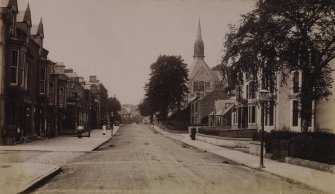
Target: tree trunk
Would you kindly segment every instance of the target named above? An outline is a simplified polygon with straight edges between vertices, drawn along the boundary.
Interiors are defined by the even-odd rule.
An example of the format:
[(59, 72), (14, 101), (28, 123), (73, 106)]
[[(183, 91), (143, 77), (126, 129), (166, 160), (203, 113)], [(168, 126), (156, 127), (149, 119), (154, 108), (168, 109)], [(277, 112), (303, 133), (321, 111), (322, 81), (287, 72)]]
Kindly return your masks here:
[(300, 96), (301, 109), (300, 111), (301, 119), (301, 123), (302, 129), (301, 127), (302, 132), (307, 133), (308, 131), (308, 127), (310, 126), (313, 112), (312, 111), (313, 94), (313, 90), (312, 85), (313, 87), (312, 79), (312, 75), (309, 71), (305, 69), (302, 74), (302, 84)]

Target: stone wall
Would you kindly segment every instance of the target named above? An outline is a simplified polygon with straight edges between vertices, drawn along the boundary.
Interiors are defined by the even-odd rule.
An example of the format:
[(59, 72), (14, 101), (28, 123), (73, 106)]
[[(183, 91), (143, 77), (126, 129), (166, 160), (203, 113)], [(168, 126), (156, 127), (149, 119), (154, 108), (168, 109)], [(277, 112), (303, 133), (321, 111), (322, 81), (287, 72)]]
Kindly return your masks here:
[[(260, 142), (252, 141), (251, 138), (231, 138), (215, 136), (206, 135), (198, 133), (197, 132), (196, 139), (200, 141), (201, 141), (215, 145), (225, 147), (232, 148), (249, 153), (255, 155), (259, 155), (260, 151)], [(265, 148), (264, 151), (265, 153)]]

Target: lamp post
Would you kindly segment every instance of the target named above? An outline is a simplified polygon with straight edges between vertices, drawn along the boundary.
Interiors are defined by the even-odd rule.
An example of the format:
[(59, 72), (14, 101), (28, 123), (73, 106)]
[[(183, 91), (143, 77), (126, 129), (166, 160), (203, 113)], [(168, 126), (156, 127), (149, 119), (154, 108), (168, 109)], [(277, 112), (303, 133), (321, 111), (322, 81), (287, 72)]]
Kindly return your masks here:
[(263, 89), (258, 92), (259, 93), (259, 97), (258, 100), (261, 104), (261, 142), (260, 157), (260, 161), (259, 168), (265, 168), (263, 160), (264, 160), (264, 154), (263, 156), (264, 150), (264, 105), (267, 101), (268, 99), (269, 91)]
[(92, 126), (92, 117), (91, 119), (92, 115), (92, 106), (90, 105), (88, 113), (88, 137), (90, 137), (90, 134)]

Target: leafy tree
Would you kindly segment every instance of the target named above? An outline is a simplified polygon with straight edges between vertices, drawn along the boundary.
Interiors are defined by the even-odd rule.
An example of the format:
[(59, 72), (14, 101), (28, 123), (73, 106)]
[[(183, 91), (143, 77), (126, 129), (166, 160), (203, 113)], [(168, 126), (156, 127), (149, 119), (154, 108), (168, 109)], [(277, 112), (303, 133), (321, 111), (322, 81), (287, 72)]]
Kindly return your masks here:
[(146, 97), (152, 109), (152, 112), (157, 113), (158, 120), (165, 120), (169, 112), (172, 112), (180, 109), (185, 96), (186, 96), (188, 89), (186, 85), (188, 78), (188, 74), (187, 65), (183, 61), (182, 56), (174, 56), (162, 55), (158, 57), (156, 62), (152, 64), (150, 68), (151, 70), (149, 82), (145, 85)]
[(312, 115), (312, 101), (328, 97), (331, 93), (330, 89), (333, 81), (331, 74), (333, 70), (330, 65), (330, 61), (335, 58), (335, 0), (266, 0), (258, 2), (255, 9), (243, 16), (242, 24), (238, 27), (234, 26), (230, 26), (230, 32), (226, 37), (225, 48), (226, 52), (223, 58), (222, 62), (224, 66), (228, 66), (232, 65), (235, 72), (243, 72), (253, 76), (256, 82), (261, 71), (261, 79), (271, 83), (276, 72), (280, 73), (282, 76), (281, 84), (287, 84), (288, 72), (298, 70), (302, 71), (302, 86), (299, 92), (299, 97), (301, 105), (302, 130), (306, 132), (310, 123), (310, 119)]
[(145, 117), (150, 116), (152, 116), (153, 112), (154, 113), (148, 98), (146, 98), (138, 105), (138, 109), (141, 115)]
[(105, 106), (106, 111), (108, 112), (110, 117), (113, 115), (113, 121), (111, 122), (117, 121), (121, 122), (121, 119), (118, 113), (121, 109), (121, 104), (117, 98), (115, 97), (111, 97), (107, 99), (107, 103), (104, 105), (102, 106)]

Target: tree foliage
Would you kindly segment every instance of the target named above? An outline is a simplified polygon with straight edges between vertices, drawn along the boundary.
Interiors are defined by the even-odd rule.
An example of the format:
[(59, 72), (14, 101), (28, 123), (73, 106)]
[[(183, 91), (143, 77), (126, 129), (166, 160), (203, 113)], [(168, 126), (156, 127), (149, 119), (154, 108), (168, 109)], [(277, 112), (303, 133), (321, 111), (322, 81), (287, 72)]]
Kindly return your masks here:
[(181, 105), (188, 91), (186, 84), (188, 80), (188, 74), (187, 65), (183, 61), (182, 56), (174, 56), (162, 55), (158, 57), (156, 62), (152, 64), (150, 68), (151, 70), (149, 82), (145, 85), (146, 97), (147, 99), (143, 102), (149, 103), (153, 113), (157, 113), (158, 120), (165, 120), (167, 116), (170, 111), (175, 111), (181, 108)]
[[(241, 72), (251, 74), (257, 82), (259, 77), (259, 72), (261, 72), (261, 79), (272, 81), (276, 72), (281, 74), (282, 80), (280, 80), (282, 84), (287, 84), (288, 72), (298, 70), (302, 71), (302, 85), (299, 94), (303, 130), (307, 131), (312, 113), (312, 101), (328, 97), (331, 93), (330, 89), (333, 81), (331, 75), (332, 69), (330, 65), (330, 61), (335, 58), (335, 0), (265, 0), (257, 3), (256, 8), (244, 16), (240, 26), (230, 26), (230, 32), (226, 37), (225, 47), (226, 51), (222, 61), (225, 71), (235, 72), (237, 76)], [(242, 77), (235, 76), (240, 79)]]
[(111, 97), (107, 99), (107, 104), (103, 105), (105, 106), (106, 106), (106, 107), (109, 112), (113, 111), (114, 112), (120, 111), (121, 109), (121, 104), (119, 100), (115, 97)]
[(138, 105), (138, 109), (141, 115), (145, 117), (150, 116), (152, 116), (153, 112), (154, 113), (148, 98), (146, 98)]
[(114, 122), (116, 121), (121, 122), (121, 118), (119, 114), (118, 113), (121, 109), (121, 104), (119, 100), (115, 97), (111, 97), (107, 99), (107, 103), (101, 106), (104, 106), (109, 116), (111, 121)]

